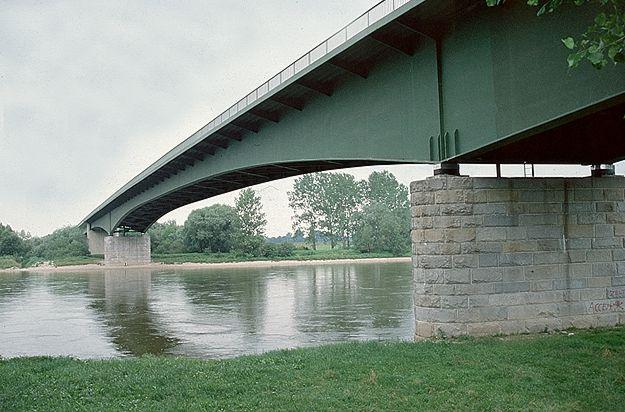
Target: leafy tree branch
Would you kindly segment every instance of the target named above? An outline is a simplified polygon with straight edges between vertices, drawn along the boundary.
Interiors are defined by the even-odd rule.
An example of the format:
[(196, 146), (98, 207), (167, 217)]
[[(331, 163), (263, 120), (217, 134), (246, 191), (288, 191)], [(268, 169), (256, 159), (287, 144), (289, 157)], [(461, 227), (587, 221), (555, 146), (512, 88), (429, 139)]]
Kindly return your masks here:
[[(580, 35), (576, 37), (570, 36), (562, 40), (565, 47), (570, 50), (567, 61), (570, 68), (576, 68), (582, 61), (587, 61), (599, 70), (609, 63), (617, 64), (625, 62), (625, 0), (527, 0), (527, 4), (538, 8), (537, 16), (548, 13), (552, 13), (565, 4), (571, 4), (578, 7), (586, 7), (591, 4), (598, 5), (600, 11), (595, 17), (593, 23)], [(503, 4), (506, 0), (486, 0), (487, 6), (495, 6)]]

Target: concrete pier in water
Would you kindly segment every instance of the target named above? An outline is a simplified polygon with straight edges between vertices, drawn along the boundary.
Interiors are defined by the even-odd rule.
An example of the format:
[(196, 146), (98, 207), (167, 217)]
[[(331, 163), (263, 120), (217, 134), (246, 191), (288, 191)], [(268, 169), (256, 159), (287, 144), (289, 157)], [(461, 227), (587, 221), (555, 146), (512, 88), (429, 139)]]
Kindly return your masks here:
[(106, 236), (104, 239), (104, 261), (106, 266), (126, 266), (148, 264), (151, 262), (151, 244), (149, 235), (145, 234), (140, 236)]

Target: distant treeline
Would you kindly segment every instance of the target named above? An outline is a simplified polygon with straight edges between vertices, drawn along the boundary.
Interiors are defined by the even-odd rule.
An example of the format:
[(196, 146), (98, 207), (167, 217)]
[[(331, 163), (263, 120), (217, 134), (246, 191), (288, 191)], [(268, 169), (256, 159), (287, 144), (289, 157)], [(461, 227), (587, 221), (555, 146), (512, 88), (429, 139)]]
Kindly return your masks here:
[(266, 216), (262, 208), (261, 199), (254, 190), (249, 188), (241, 191), (235, 202), (235, 207), (218, 204), (192, 211), (183, 226), (177, 225), (175, 221), (169, 221), (152, 225), (148, 231), (151, 238), (152, 252), (156, 254), (206, 253), (234, 253), (241, 256), (264, 257), (288, 256), (292, 254), (294, 247), (289, 241), (278, 244), (267, 242), (265, 237), (266, 223)]
[(78, 227), (64, 227), (56, 230), (51, 234), (41, 237), (34, 237), (24, 231), (16, 232), (9, 226), (0, 223), (0, 268), (27, 266), (32, 266), (40, 262), (71, 258), (85, 257), (89, 255), (86, 239), (82, 230)]
[[(232, 253), (248, 257), (274, 257), (291, 256), (295, 247), (315, 249), (320, 242), (326, 243), (333, 249), (338, 246), (363, 252), (388, 252), (398, 255), (407, 253), (410, 246), (410, 229), (408, 189), (397, 181), (392, 173), (385, 171), (372, 173), (367, 180), (359, 181), (348, 173), (321, 173), (305, 175), (295, 180), (293, 190), (288, 192), (289, 204), (293, 211), (294, 234), (275, 238), (266, 238), (265, 233), (267, 222), (260, 196), (252, 189), (243, 189), (235, 200), (235, 207), (219, 204), (192, 211), (183, 225), (177, 225), (174, 220), (152, 225), (148, 231), (151, 237), (153, 254), (206, 253)], [(80, 227), (63, 227), (44, 237), (33, 237), (23, 231), (17, 232), (9, 226), (0, 224), (0, 267), (30, 266), (43, 261), (88, 257), (89, 253), (85, 236)]]
[(397, 182), (395, 176), (389, 172), (373, 172), (366, 181), (357, 181), (353, 175), (345, 173), (319, 173), (302, 176), (295, 180), (293, 190), (288, 193), (290, 206), (294, 214), (294, 234), (272, 239), (265, 238), (266, 220), (260, 197), (251, 189), (244, 189), (236, 199), (234, 207), (219, 204), (193, 211), (182, 227), (172, 221), (154, 224), (148, 231), (152, 240), (152, 251), (157, 254), (198, 252), (215, 253), (235, 253), (251, 256), (289, 256), (292, 252), (294, 243), (307, 245), (315, 250), (319, 241), (327, 242), (332, 247), (352, 248), (364, 252), (388, 252), (398, 255), (405, 254), (410, 248), (410, 213), (407, 187)]
[(294, 213), (294, 228), (306, 234), (312, 248), (316, 248), (317, 232), (327, 238), (332, 248), (340, 244), (345, 248), (353, 247), (363, 252), (390, 252), (396, 254), (404, 254), (410, 248), (410, 213), (407, 187), (399, 183), (393, 174), (387, 171), (371, 173), (366, 181), (357, 181), (353, 175), (345, 173), (321, 173), (305, 175), (295, 180), (293, 190), (288, 193), (290, 206)]

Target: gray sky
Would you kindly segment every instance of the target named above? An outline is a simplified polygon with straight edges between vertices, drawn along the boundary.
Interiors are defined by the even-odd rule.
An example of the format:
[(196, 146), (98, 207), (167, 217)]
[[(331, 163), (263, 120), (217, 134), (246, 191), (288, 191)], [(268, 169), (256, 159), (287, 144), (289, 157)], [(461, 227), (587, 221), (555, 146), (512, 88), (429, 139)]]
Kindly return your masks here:
[[(235, 1), (50, 1), (0, 0), (0, 206), (0, 221), (41, 236), (63, 225), (75, 224), (121, 186), (218, 114), (370, 7), (379, 0)], [(291, 188), (293, 179), (284, 179), (255, 187), (262, 197), (268, 218), (268, 235), (279, 235), (292, 229), (286, 192)], [(164, 217), (183, 223), (190, 210), (216, 203), (232, 204), (237, 191), (181, 208)], [(389, 168), (404, 184), (431, 174), (431, 166), (396, 166)], [(539, 170), (544, 173), (566, 174), (587, 173), (585, 169), (544, 167)], [(365, 178), (374, 168), (349, 169), (359, 178)], [(464, 168), (474, 174), (492, 174), (495, 168)], [(519, 166), (505, 170), (518, 175)]]

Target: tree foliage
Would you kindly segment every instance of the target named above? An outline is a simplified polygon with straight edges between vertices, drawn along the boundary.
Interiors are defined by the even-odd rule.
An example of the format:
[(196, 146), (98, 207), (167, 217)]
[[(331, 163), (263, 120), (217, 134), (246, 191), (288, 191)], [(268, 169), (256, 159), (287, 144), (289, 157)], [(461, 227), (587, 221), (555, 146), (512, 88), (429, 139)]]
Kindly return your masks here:
[(263, 212), (261, 199), (253, 189), (248, 188), (242, 190), (239, 195), (235, 200), (235, 208), (239, 221), (239, 225), (242, 235), (253, 237), (260, 237), (264, 236), (267, 222), (265, 213)]
[(314, 250), (316, 250), (316, 234), (319, 218), (316, 203), (316, 195), (318, 188), (318, 181), (313, 173), (296, 179), (293, 186), (293, 190), (288, 192), (289, 205), (293, 210), (293, 226), (295, 231), (300, 231), (306, 235), (306, 239), (311, 243)]
[(42, 258), (48, 260), (54, 260), (59, 258), (85, 256), (89, 255), (87, 240), (82, 228), (74, 226), (67, 226), (56, 230), (52, 233), (41, 238), (35, 238), (31, 241), (33, 245), (31, 254), (33, 257)]
[(410, 224), (408, 190), (406, 186), (399, 183), (391, 172), (372, 172), (367, 181), (356, 181), (353, 175), (342, 173), (321, 173), (303, 176), (295, 180), (293, 191), (289, 192), (290, 205), (295, 210), (294, 227), (299, 230), (310, 232), (313, 228), (330, 241), (332, 248), (341, 240), (344, 247), (349, 247), (352, 239), (356, 248), (366, 252), (377, 252), (386, 251), (397, 254), (404, 253), (408, 250), (410, 238)]
[(248, 188), (241, 191), (235, 200), (235, 209), (238, 219), (238, 232), (236, 236), (234, 250), (239, 253), (252, 256), (262, 256), (265, 251), (265, 246), (266, 242), (264, 236), (267, 223), (266, 216), (262, 207), (262, 200), (253, 189)]
[(367, 206), (357, 217), (357, 223), (354, 235), (354, 246), (362, 252), (390, 252), (397, 255), (402, 254), (409, 250), (410, 246), (410, 222), (406, 215), (399, 210), (393, 211), (389, 210), (384, 204), (375, 202)]
[(17, 233), (9, 226), (0, 224), (0, 256), (13, 256), (18, 262), (45, 260), (55, 260), (70, 257), (75, 257), (88, 256), (89, 252), (86, 237), (82, 229), (78, 227), (69, 226), (58, 229), (48, 235), (41, 237), (33, 237), (23, 231)]
[(226, 205), (217, 204), (212, 206), (192, 211), (184, 225), (183, 232), (186, 246), (190, 252), (229, 252), (235, 244), (239, 229), (238, 222), (238, 217), (234, 208)]
[(4, 225), (0, 222), (0, 256), (13, 256), (17, 257), (25, 255), (29, 251), (29, 246), (26, 240), (16, 232), (8, 225)]
[[(569, 67), (573, 68), (578, 66), (583, 61), (588, 61), (596, 68), (600, 69), (606, 66), (610, 61), (616, 64), (625, 62), (625, 0), (527, 0), (527, 4), (538, 8), (538, 16), (554, 12), (566, 3), (578, 6), (598, 5), (600, 11), (595, 17), (593, 23), (587, 28), (585, 32), (575, 37), (570, 36), (562, 40), (564, 46), (571, 51), (567, 59)], [(490, 7), (501, 4), (506, 0), (485, 0)]]
[(405, 185), (399, 183), (393, 174), (387, 171), (373, 172), (369, 177), (366, 184), (364, 205), (362, 212), (356, 215), (356, 229), (354, 233), (354, 246), (364, 252), (390, 252), (394, 254), (402, 254), (409, 250), (410, 244), (410, 215), (408, 189)]
[(362, 197), (362, 183), (355, 180), (354, 175), (343, 173), (317, 173), (303, 176), (295, 180), (293, 191), (288, 192), (290, 206), (294, 209), (294, 228), (310, 234), (314, 249), (316, 245), (316, 237), (317, 231), (329, 240), (332, 248), (342, 241), (345, 246), (349, 246), (349, 240), (353, 232), (354, 214), (360, 206)]
[(388, 171), (372, 172), (368, 178), (366, 188), (366, 201), (370, 204), (378, 203), (384, 205), (390, 210), (397, 210), (409, 208), (408, 188), (404, 185), (399, 183), (394, 175)]
[(181, 253), (185, 252), (184, 236), (182, 227), (177, 225), (174, 220), (170, 220), (163, 223), (154, 223), (148, 231), (151, 239), (151, 248), (154, 253), (158, 254), (177, 253)]
[(354, 214), (359, 210), (362, 200), (362, 184), (356, 181), (353, 175), (345, 173), (320, 173), (316, 175), (318, 182), (318, 193), (316, 197), (316, 204), (319, 217), (319, 230), (322, 235), (328, 238), (333, 249), (339, 242), (343, 242), (343, 246), (349, 247), (349, 241), (352, 235), (354, 223)]

